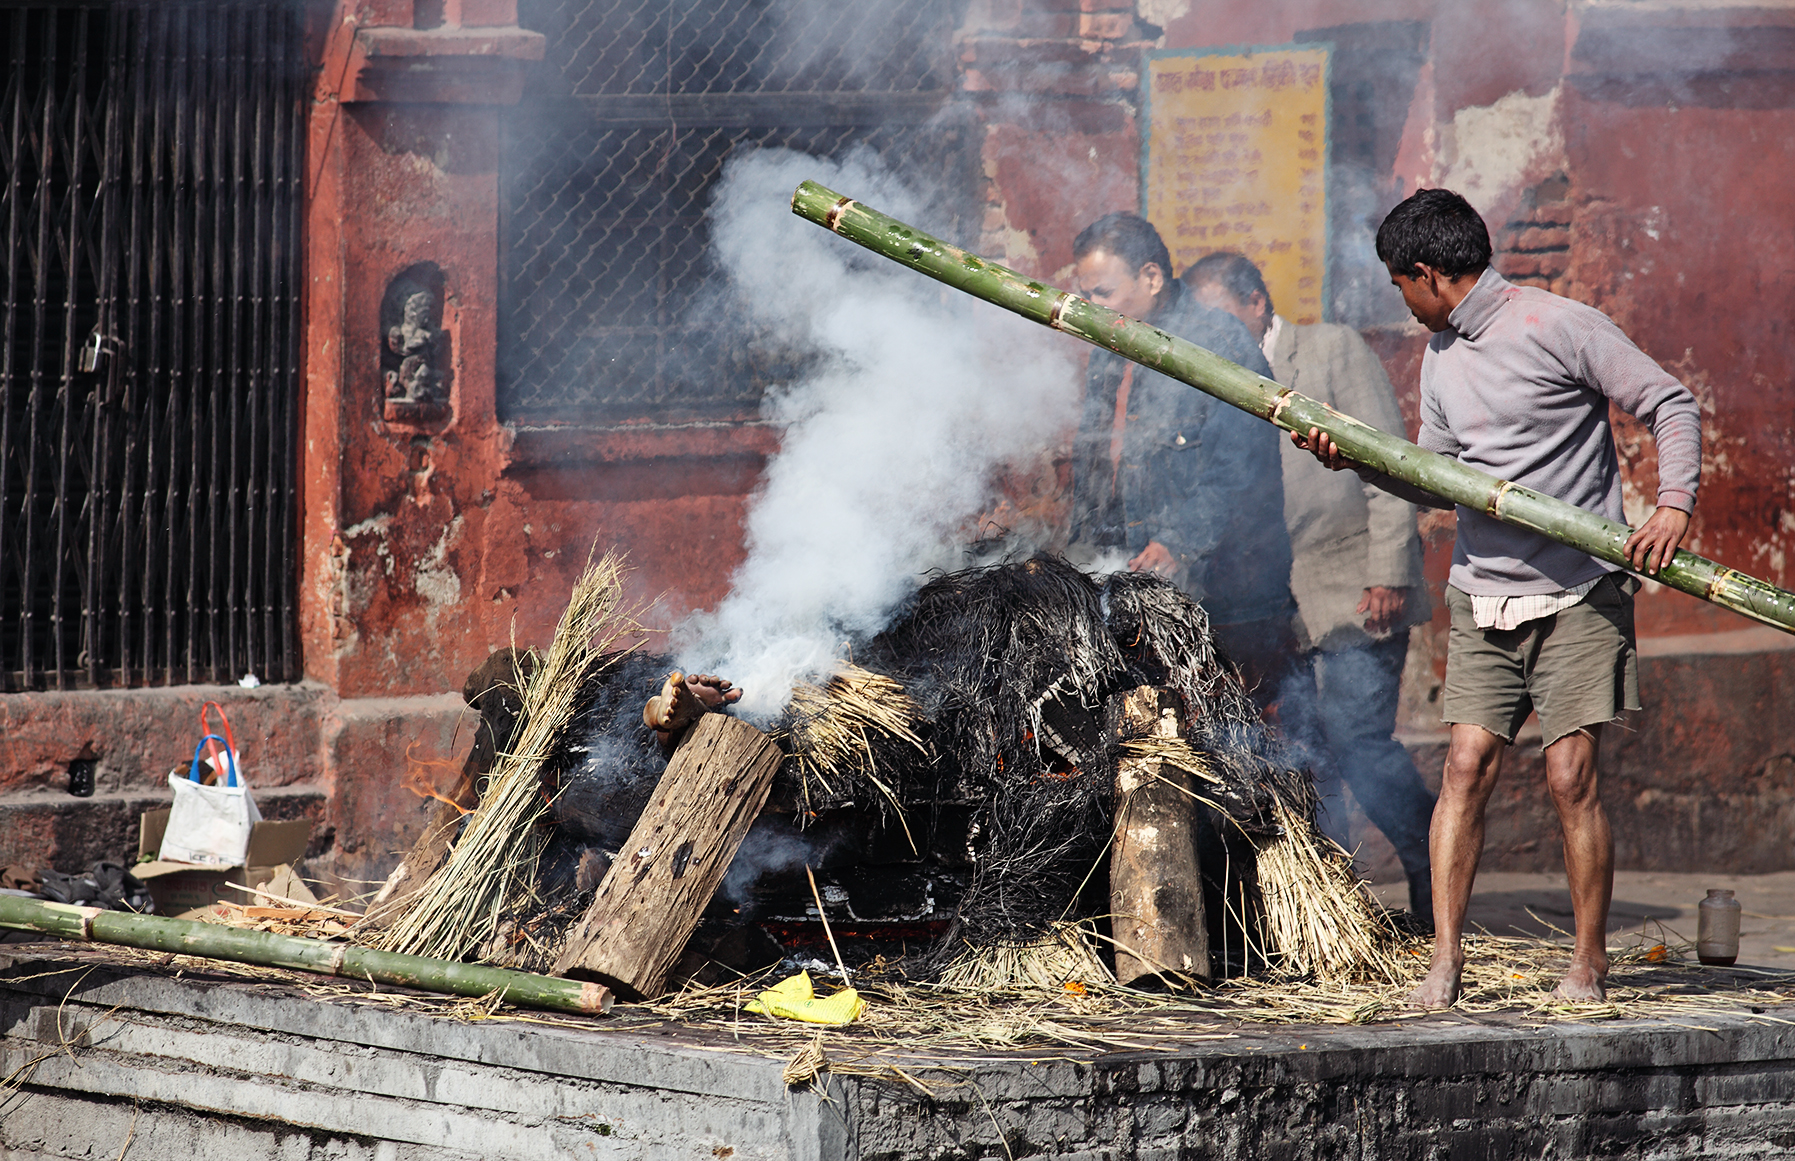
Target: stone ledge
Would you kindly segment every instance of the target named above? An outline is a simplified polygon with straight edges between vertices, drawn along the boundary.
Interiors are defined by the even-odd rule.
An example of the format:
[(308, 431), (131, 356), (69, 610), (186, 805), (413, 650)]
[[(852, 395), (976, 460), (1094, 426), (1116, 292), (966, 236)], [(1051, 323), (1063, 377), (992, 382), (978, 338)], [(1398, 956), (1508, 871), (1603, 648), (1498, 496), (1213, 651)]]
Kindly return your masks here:
[[(459, 765), (472, 729), (460, 729), (467, 708), (456, 694), (340, 700), (323, 685), (310, 683), (246, 689), (212, 686), (0, 696), (0, 860), (70, 871), (135, 853), (140, 809), (167, 805), (167, 772), (185, 762), (197, 737), (199, 707), (205, 700), (220, 700), (232, 717), (248, 780), (271, 817), (310, 816), (317, 820), (307, 868), (335, 889), (363, 890), (350, 880), (382, 880), (423, 826), (428, 802), (403, 786), (410, 759)], [(83, 799), (65, 794), (67, 762), (83, 754), (99, 756), (97, 795)]]
[[(171, 793), (165, 786), (160, 792), (130, 790), (100, 793), (86, 799), (48, 791), (0, 797), (0, 865), (15, 863), (72, 873), (103, 860), (130, 864), (137, 858), (140, 815), (170, 805)], [(327, 805), (325, 793), (316, 786), (257, 787), (254, 792), (256, 803), (266, 819), (277, 821), (300, 818), (323, 819)], [(322, 853), (330, 842), (329, 832), (315, 828), (309, 856)]]
[(364, 27), (357, 30), (349, 53), (348, 80), (342, 91), (342, 101), (514, 105), (521, 99), (527, 68), (543, 59), (546, 40), (541, 34), (517, 27), (442, 28), (426, 30), (398, 27)]
[(319, 725), (334, 694), (322, 684), (308, 682), (247, 687), (199, 685), (117, 690), (0, 694), (0, 795), (65, 787), (67, 763), (78, 757), (97, 758), (96, 785), (102, 791), (150, 790), (163, 785), (169, 769), (190, 759), (199, 731), (199, 715), (204, 702), (217, 701), (228, 715), (253, 786), (310, 782), (318, 778)]
[[(0, 1069), (40, 1061), (23, 1079), (27, 1109), (48, 1104), (55, 1117), (10, 1116), (0, 1126), (0, 1149), (68, 1152), (55, 1124), (107, 1124), (121, 1136), (125, 1121), (104, 1112), (129, 1098), (144, 1100), (145, 1117), (182, 1118), (180, 1134), (151, 1122), (132, 1155), (153, 1160), (277, 1155), (271, 1144), (226, 1154), (238, 1136), (386, 1143), (361, 1155), (527, 1157), (574, 1150), (595, 1155), (840, 1158), (1101, 1156), (1116, 1161), (1153, 1157), (1526, 1155), (1605, 1156), (1766, 1156), (1795, 1143), (1795, 1027), (1704, 1012), (1701, 1029), (1657, 1020), (1531, 1026), (1518, 1016), (1441, 1015), (1365, 1026), (1249, 1026), (1193, 1018), (1173, 1034), (1218, 1032), (1230, 1038), (1115, 1054), (1058, 1047), (997, 1055), (891, 1050), (888, 1060), (938, 1091), (932, 1100), (893, 1080), (824, 1075), (825, 1093), (784, 1088), (780, 1060), (745, 1025), (740, 1046), (679, 1026), (631, 1024), (627, 1004), (609, 1018), (567, 1019), (561, 1026), (449, 1023), (437, 1016), (300, 993), (290, 986), (146, 969), (99, 948), (30, 944), (1, 961)], [(88, 1152), (117, 1149), (110, 1137)]]

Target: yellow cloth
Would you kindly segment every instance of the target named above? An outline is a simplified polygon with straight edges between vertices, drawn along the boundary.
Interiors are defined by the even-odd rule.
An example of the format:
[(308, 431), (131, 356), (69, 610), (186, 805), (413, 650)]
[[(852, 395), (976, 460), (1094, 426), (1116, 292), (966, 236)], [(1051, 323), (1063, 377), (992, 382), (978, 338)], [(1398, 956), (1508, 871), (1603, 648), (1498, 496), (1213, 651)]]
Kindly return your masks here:
[(853, 1021), (863, 1012), (865, 1004), (854, 989), (846, 988), (822, 999), (817, 997), (807, 971), (802, 971), (797, 975), (786, 979), (761, 993), (745, 1007), (746, 1011), (820, 1024), (845, 1024)]

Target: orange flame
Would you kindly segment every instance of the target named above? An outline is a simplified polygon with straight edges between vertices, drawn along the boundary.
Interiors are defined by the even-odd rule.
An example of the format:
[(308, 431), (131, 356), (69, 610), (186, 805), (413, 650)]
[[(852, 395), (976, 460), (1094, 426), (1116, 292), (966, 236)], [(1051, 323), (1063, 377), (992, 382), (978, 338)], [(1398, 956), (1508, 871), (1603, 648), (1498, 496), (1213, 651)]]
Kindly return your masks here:
[(449, 805), (464, 815), (472, 812), (437, 789), (437, 783), (442, 771), (450, 771), (450, 779), (459, 779), (459, 764), (453, 759), (419, 759), (414, 756), (414, 751), (420, 740), (414, 739), (408, 744), (406, 752), (406, 770), (401, 781), (401, 787), (423, 798), (430, 798)]

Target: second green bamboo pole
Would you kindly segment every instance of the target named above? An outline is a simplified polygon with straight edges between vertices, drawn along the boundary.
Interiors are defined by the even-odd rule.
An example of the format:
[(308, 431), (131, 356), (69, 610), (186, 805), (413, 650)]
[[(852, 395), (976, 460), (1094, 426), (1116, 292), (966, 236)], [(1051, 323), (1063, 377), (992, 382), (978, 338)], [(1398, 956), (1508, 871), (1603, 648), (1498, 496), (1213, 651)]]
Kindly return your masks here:
[(92, 941), (209, 958), (315, 972), (480, 999), (499, 991), (503, 1000), (517, 1005), (587, 1014), (602, 1014), (612, 1008), (613, 994), (603, 986), (499, 968), (368, 949), (351, 945), (206, 923), (54, 903), (12, 896), (0, 896), (0, 926), (42, 932), (66, 939)]

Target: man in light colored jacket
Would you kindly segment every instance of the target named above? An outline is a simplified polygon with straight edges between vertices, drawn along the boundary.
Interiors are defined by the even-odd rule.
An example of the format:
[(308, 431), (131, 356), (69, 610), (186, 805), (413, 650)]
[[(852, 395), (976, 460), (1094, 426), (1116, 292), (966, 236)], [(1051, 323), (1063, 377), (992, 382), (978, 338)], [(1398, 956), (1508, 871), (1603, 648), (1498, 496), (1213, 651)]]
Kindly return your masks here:
[[(1346, 845), (1341, 781), (1350, 787), (1365, 813), (1394, 845), (1408, 879), (1412, 914), (1428, 923), (1432, 915), (1428, 833), (1434, 802), (1404, 748), (1392, 735), (1410, 628), (1430, 617), (1413, 505), (1351, 475), (1331, 472), (1309, 454), (1284, 442), (1282, 456), (1285, 519), (1293, 550), (1291, 585), (1312, 647), (1325, 749), (1316, 769), (1323, 831)], [(1199, 301), (1235, 315), (1260, 343), (1278, 382), (1387, 432), (1405, 434), (1394, 392), (1380, 362), (1356, 331), (1336, 324), (1295, 325), (1276, 315), (1259, 269), (1243, 254), (1211, 253), (1185, 271), (1182, 279)]]

